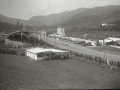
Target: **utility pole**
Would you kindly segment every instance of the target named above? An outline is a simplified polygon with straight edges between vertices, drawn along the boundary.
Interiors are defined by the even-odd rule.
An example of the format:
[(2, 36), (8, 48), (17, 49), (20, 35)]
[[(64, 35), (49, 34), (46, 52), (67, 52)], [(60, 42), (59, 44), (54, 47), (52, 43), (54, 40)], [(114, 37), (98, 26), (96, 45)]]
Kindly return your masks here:
[(46, 43), (46, 48), (47, 46), (47, 42), (48, 44), (47, 40), (46, 31), (46, 25), (44, 25), (44, 29), (45, 27), (44, 31), (44, 35)]
[(105, 58), (106, 48), (105, 37), (104, 35), (103, 45), (104, 49), (104, 60), (105, 62)]
[(42, 33), (41, 35), (41, 29), (40, 31), (40, 45), (42, 42), (42, 35), (41, 37)]
[(50, 62), (51, 60), (51, 51), (49, 52), (50, 54)]
[(55, 38), (55, 48), (56, 46), (56, 36)]
[(116, 20), (118, 23), (118, 10), (116, 10)]

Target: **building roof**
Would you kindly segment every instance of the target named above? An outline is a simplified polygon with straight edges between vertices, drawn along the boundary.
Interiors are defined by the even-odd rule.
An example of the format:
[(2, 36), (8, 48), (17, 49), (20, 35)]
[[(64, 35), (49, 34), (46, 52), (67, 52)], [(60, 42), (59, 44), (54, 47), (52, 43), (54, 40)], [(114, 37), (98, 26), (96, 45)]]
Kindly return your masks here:
[(36, 53), (49, 52), (49, 51), (54, 52), (67, 52), (69, 51), (64, 51), (55, 49), (51, 49), (41, 48), (37, 47), (37, 48), (28, 49), (26, 50), (27, 52)]

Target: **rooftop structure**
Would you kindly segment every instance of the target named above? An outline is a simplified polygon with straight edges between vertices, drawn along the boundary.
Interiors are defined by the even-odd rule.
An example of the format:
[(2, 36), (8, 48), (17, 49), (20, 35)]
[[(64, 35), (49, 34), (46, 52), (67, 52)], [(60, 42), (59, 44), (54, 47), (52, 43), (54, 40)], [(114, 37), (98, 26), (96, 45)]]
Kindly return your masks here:
[[(55, 49), (50, 49), (42, 48), (36, 47), (38, 48), (34, 48), (26, 50), (26, 56), (27, 56), (35, 60), (43, 60), (41, 59), (45, 57), (45, 53), (49, 53), (49, 54), (51, 58), (51, 52), (56, 53), (60, 53), (61, 54), (66, 52), (69, 53), (68, 51), (59, 50)], [(39, 58), (41, 57), (38, 57), (38, 54), (42, 54), (40, 53), (44, 53), (43, 57)]]
[(57, 34), (61, 36), (65, 36), (65, 32), (64, 28), (58, 27), (57, 30)]

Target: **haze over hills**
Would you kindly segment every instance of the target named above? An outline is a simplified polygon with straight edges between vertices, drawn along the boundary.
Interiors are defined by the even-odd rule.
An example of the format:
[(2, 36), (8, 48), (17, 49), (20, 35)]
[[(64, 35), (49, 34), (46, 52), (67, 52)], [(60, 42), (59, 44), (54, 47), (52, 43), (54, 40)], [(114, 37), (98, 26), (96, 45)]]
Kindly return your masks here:
[(66, 20), (72, 16), (82, 12), (83, 11), (88, 9), (86, 8), (81, 8), (74, 10), (70, 11), (66, 11), (58, 14), (53, 14), (45, 16), (35, 16), (30, 18), (29, 20), (32, 21), (37, 21), (42, 22), (47, 25), (49, 26), (52, 25), (57, 25), (61, 23), (65, 20)]
[[(120, 10), (120, 6), (114, 5), (108, 5), (110, 6), (97, 7), (89, 9), (87, 8), (81, 8), (76, 10), (63, 12), (64, 13), (50, 15), (44, 16), (35, 16), (31, 18), (30, 17), (30, 21), (40, 21), (47, 25), (56, 25), (67, 26), (76, 25), (92, 23), (92, 24), (95, 23), (110, 22), (115, 21), (116, 19), (116, 14), (118, 14), (117, 18), (118, 17), (119, 19)], [(117, 13), (116, 11), (117, 9)]]
[(60, 24), (63, 26), (77, 25), (76, 24), (78, 25), (80, 24), (91, 23), (99, 23), (108, 22), (112, 22), (116, 20), (116, 19), (120, 19), (120, 6), (112, 5), (108, 5), (110, 6), (98, 7), (97, 7), (90, 9), (84, 11), (71, 17), (62, 23)]
[(52, 26), (58, 26), (60, 25), (64, 27), (64, 26), (81, 25), (87, 25), (91, 26), (92, 25), (97, 25), (94, 23), (100, 24), (98, 23), (107, 22), (112, 22), (118, 19), (120, 19), (120, 5), (110, 5), (106, 6), (99, 7), (89, 8), (81, 8), (74, 10), (70, 11), (66, 11), (58, 14), (54, 14), (43, 16), (34, 16), (32, 17), (28, 20), (24, 20), (11, 18), (1, 15), (0, 16), (0, 21), (5, 22), (11, 23), (12, 24), (16, 24), (18, 20), (21, 23), (25, 24), (23, 25), (27, 25), (29, 24), (31, 26), (45, 26), (43, 25)]
[(5, 22), (6, 22), (16, 25), (17, 23), (17, 21), (21, 23), (23, 23), (23, 25), (37, 26), (43, 26), (44, 24), (40, 22), (34, 21), (24, 20), (20, 19), (10, 18), (0, 14), (0, 21)]

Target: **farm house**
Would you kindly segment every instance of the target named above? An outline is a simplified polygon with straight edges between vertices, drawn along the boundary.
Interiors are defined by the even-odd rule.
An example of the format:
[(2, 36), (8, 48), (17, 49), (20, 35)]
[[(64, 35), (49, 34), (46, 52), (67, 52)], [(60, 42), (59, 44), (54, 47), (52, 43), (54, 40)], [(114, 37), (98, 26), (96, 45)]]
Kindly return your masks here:
[(46, 60), (59, 59), (65, 59), (69, 58), (69, 52), (68, 51), (64, 51), (55, 49), (50, 49), (42, 48), (36, 47), (38, 48), (34, 48), (26, 50), (26, 56), (27, 56), (33, 59), (34, 60)]

